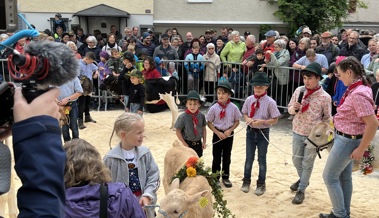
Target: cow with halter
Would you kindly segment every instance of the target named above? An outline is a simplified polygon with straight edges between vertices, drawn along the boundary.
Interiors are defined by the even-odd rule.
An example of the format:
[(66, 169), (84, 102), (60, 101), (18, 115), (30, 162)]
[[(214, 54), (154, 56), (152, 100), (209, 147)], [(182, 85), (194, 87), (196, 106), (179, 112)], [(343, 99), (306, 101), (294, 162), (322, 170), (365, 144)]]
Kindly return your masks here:
[(334, 132), (332, 128), (328, 123), (324, 122), (319, 123), (313, 127), (309, 135), (305, 141), (304, 144), (309, 148), (315, 148), (318, 155), (321, 160), (321, 156), (320, 151), (326, 149), (330, 150), (333, 144), (334, 138)]
[[(315, 148), (315, 150), (321, 159), (320, 151), (327, 149), (329, 152), (333, 145), (334, 136), (334, 132), (333, 129), (328, 123), (324, 122), (320, 122), (312, 128), (312, 130), (307, 139), (304, 143), (309, 148)], [(377, 132), (371, 143), (373, 146), (372, 152), (372, 156), (374, 156), (374, 160), (372, 161), (372, 165), (375, 169), (379, 169), (379, 131), (377, 131)], [(354, 160), (353, 169), (353, 171), (356, 171), (360, 169), (359, 165), (359, 161)]]

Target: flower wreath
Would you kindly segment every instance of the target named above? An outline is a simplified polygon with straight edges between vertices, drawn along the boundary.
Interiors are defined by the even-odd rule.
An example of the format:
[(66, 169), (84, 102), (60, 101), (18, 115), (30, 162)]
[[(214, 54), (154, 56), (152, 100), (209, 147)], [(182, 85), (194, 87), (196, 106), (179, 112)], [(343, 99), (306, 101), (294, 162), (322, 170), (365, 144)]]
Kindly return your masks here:
[[(219, 172), (213, 174), (209, 167), (204, 168), (204, 161), (196, 157), (190, 157), (185, 164), (176, 174), (171, 181), (177, 178), (182, 182), (186, 177), (194, 177), (198, 175), (204, 176), (207, 180), (212, 189), (212, 193), (216, 201), (213, 203), (213, 207), (217, 212), (219, 217), (225, 217), (223, 218), (232, 217), (236, 217), (231, 212), (226, 206), (228, 201), (223, 200), (223, 192), (221, 188), (218, 180), (218, 176)], [(208, 200), (204, 197), (199, 200), (200, 207), (204, 207), (208, 204)]]
[(360, 162), (360, 168), (361, 172), (365, 175), (369, 174), (373, 172), (373, 167), (372, 162), (373, 162), (375, 158), (373, 154), (373, 151), (374, 147), (371, 143), (367, 149), (366, 149)]

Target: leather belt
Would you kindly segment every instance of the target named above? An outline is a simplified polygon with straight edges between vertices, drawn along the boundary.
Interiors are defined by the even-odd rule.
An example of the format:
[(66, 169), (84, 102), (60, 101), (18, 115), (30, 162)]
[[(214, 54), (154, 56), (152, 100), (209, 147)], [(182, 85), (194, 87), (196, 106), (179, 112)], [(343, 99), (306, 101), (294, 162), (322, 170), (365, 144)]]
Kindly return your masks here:
[(352, 135), (346, 134), (342, 132), (341, 132), (336, 129), (335, 132), (337, 134), (350, 139), (361, 139), (363, 136), (363, 134), (359, 135)]
[(196, 146), (197, 145), (201, 145), (202, 144), (201, 140), (199, 141), (189, 141), (185, 140), (188, 145)]

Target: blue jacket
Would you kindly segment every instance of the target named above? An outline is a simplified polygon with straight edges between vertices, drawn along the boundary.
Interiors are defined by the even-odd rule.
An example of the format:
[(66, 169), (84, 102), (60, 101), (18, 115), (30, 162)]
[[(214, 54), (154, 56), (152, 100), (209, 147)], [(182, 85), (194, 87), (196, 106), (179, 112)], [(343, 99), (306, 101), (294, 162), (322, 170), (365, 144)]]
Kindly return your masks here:
[(337, 102), (337, 107), (339, 104), (341, 99), (347, 88), (347, 86), (345, 86), (341, 80), (338, 80), (336, 87), (335, 94), (332, 98), (333, 103), (334, 102)]
[(65, 192), (64, 187), (64, 170), (66, 155), (62, 148), (61, 131), (57, 119), (47, 116), (37, 116), (15, 123), (13, 127), (13, 148), (15, 160), (15, 169), (17, 174), (21, 180), (22, 185), (17, 194), (17, 203), (20, 212), (18, 218), (31, 217), (40, 217), (59, 218), (63, 217), (64, 213)]
[(184, 66), (188, 73), (189, 74), (195, 73), (196, 78), (198, 74), (198, 73), (204, 69), (204, 62), (187, 62), (190, 61), (195, 61), (193, 60), (201, 61), (205, 61), (205, 60), (201, 54), (199, 54), (195, 56), (193, 55), (195, 54), (191, 53), (187, 55), (185, 59), (186, 61), (185, 63), (184, 61)]
[[(87, 185), (76, 187), (71, 187), (66, 190), (66, 197), (65, 218), (99, 217), (100, 207), (100, 184), (93, 185)], [(108, 218), (117, 218), (121, 217), (126, 218), (145, 218), (146, 216), (142, 208), (139, 204), (136, 198), (131, 191), (130, 188), (126, 187), (124, 183), (108, 183), (108, 208), (107, 212)]]

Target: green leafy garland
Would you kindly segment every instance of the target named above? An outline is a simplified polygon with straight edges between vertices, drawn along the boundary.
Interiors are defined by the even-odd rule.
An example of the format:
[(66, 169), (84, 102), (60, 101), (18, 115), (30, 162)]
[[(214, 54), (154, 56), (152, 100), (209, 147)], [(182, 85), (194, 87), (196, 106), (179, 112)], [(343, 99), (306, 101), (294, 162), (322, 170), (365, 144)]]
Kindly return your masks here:
[(219, 217), (227, 218), (231, 217), (235, 217), (227, 207), (227, 201), (223, 199), (223, 191), (220, 186), (218, 178), (219, 172), (213, 174), (209, 167), (204, 168), (204, 164), (203, 160), (196, 157), (192, 157), (187, 160), (186, 164), (178, 171), (178, 172), (172, 179), (178, 178), (181, 182), (187, 177), (195, 177), (196, 175), (200, 175), (204, 176), (207, 180), (212, 189), (212, 193), (216, 201), (213, 203), (213, 207), (217, 212)]
[(373, 149), (374, 147), (371, 143), (367, 149), (366, 149), (360, 162), (360, 166), (361, 172), (365, 175), (369, 174), (373, 172), (373, 167), (372, 163), (375, 159), (374, 155), (373, 154)]

